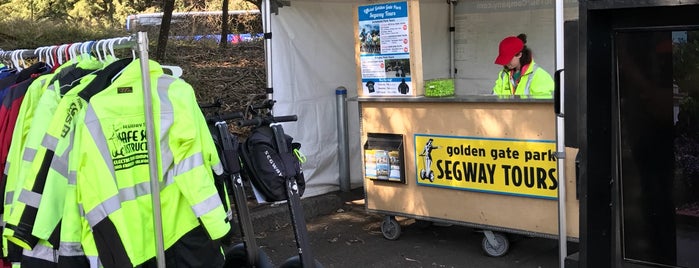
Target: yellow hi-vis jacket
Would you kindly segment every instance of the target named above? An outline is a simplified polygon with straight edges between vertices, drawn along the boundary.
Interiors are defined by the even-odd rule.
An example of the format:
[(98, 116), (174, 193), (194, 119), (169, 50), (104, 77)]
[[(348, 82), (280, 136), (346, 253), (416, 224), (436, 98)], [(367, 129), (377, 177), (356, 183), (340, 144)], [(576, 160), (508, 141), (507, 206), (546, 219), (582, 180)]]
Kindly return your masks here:
[[(76, 122), (74, 143), (80, 150), (72, 161), (76, 161), (76, 180), (77, 200), (92, 230), (101, 263), (106, 267), (129, 267), (144, 263), (155, 256), (155, 236), (151, 198), (149, 161), (156, 161), (160, 190), (164, 242), (166, 250), (187, 233), (202, 225), (209, 239), (216, 240), (225, 235), (230, 229), (222, 203), (215, 188), (211, 174), (211, 166), (207, 166), (201, 140), (207, 128), (197, 104), (193, 89), (185, 81), (163, 74), (161, 66), (153, 61), (149, 64), (151, 85), (155, 140), (147, 141), (140, 66), (137, 60), (125, 67), (117, 77), (110, 83), (116, 72), (101, 72), (79, 95), (88, 102), (83, 119)], [(156, 147), (156, 159), (148, 159), (148, 145), (151, 141)], [(109, 84), (106, 88), (91, 87), (100, 84)]]
[(521, 76), (518, 83), (512, 76), (512, 71), (503, 68), (500, 72), (493, 88), (493, 93), (499, 96), (515, 96), (513, 95), (535, 98), (553, 98), (554, 82), (550, 75), (545, 70), (541, 68), (532, 60), (532, 61)]

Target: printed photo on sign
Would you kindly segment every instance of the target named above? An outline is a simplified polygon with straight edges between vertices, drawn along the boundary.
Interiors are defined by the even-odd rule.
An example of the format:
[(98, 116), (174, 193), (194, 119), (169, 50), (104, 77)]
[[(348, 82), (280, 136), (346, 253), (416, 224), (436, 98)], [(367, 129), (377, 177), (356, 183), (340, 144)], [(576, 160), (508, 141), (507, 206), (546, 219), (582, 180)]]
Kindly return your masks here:
[(437, 135), (416, 134), (414, 137), (415, 145), (417, 184), (423, 186), (427, 186), (510, 195), (531, 197), (547, 199), (556, 199), (558, 184), (556, 167), (557, 161), (555, 154), (555, 142), (547, 140), (528, 140), (441, 136)]

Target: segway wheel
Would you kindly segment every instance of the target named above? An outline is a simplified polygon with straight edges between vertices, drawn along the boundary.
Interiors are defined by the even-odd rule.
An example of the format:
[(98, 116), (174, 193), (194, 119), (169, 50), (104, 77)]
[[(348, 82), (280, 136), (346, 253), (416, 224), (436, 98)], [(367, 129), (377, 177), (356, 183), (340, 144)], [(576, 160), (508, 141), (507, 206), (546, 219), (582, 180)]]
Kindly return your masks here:
[(401, 233), (401, 226), (393, 216), (386, 216), (383, 221), (381, 225), (381, 231), (384, 237), (385, 238), (389, 240), (397, 240), (399, 237)]
[(485, 235), (482, 241), (482, 248), (487, 255), (491, 257), (500, 257), (504, 255), (508, 252), (509, 248), (509, 241), (507, 237), (503, 234), (493, 232), (494, 238), (498, 245), (494, 247)]
[(429, 176), (428, 174), (429, 180), (430, 182), (434, 182), (434, 173), (433, 171), (429, 171)]
[[(226, 260), (223, 268), (235, 268), (246, 267), (253, 268), (249, 264), (246, 250), (244, 244), (240, 243), (225, 250)], [(274, 266), (271, 260), (264, 250), (260, 248), (257, 252), (257, 259), (255, 262), (257, 268), (273, 268)]]
[(301, 261), (299, 256), (294, 256), (289, 258), (279, 267), (282, 268), (323, 268), (323, 266), (319, 261), (314, 259), (314, 267), (306, 267), (302, 266)]

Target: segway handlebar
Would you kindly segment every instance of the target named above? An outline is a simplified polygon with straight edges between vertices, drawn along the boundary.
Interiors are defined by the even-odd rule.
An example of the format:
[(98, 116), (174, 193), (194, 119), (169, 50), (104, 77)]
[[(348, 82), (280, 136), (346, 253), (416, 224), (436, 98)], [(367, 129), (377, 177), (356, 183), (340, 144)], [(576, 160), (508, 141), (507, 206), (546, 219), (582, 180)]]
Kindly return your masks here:
[(222, 106), (222, 102), (220, 99), (216, 99), (213, 103), (205, 103), (199, 104), (200, 109), (213, 108), (219, 108)]
[(267, 99), (258, 104), (254, 104), (249, 107), (253, 110), (270, 109), (271, 109), (276, 101), (271, 99)]
[(235, 119), (243, 118), (244, 114), (241, 112), (233, 112), (229, 113), (220, 115), (215, 115), (206, 117), (207, 122), (217, 122), (230, 120)]
[(236, 124), (241, 127), (246, 126), (253, 126), (258, 127), (267, 124), (285, 122), (297, 121), (298, 119), (297, 115), (287, 115), (287, 116), (261, 117), (257, 117), (250, 119), (237, 121)]

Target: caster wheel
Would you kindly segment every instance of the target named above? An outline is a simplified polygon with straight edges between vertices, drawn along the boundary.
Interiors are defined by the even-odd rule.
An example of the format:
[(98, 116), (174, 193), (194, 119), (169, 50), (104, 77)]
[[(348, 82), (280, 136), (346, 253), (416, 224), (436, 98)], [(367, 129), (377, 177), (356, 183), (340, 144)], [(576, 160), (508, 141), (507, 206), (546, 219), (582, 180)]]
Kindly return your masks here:
[(509, 241), (507, 237), (503, 234), (499, 233), (492, 233), (493, 238), (498, 245), (492, 245), (487, 236), (487, 235), (483, 238), (482, 243), (482, 247), (484, 251), (488, 256), (493, 257), (499, 257), (504, 255), (508, 252), (509, 248)]
[(397, 240), (399, 237), (401, 233), (401, 228), (400, 224), (396, 221), (394, 217), (390, 216), (386, 216), (384, 220), (381, 225), (381, 231), (384, 237), (389, 240)]

